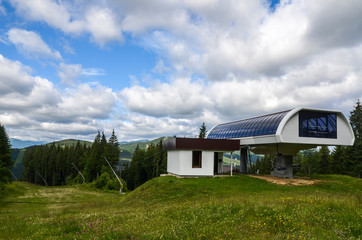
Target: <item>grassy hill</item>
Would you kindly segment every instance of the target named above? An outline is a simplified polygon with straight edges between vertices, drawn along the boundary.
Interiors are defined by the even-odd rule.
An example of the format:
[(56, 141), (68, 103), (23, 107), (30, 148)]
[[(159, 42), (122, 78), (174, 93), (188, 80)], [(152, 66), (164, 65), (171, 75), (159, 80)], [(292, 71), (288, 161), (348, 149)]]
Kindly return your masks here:
[(122, 195), (115, 192), (103, 192), (91, 190), (88, 185), (82, 185), (66, 187), (41, 187), (25, 183), (16, 183), (12, 186), (15, 190), (10, 196), (0, 198), (0, 237), (5, 236), (9, 239), (172, 239), (360, 239), (362, 232), (362, 184), (361, 179), (335, 175), (315, 176), (316, 184), (305, 186), (282, 186), (273, 184), (260, 179), (239, 175), (241, 176), (218, 178), (201, 178), (181, 179), (173, 177), (162, 177), (151, 180), (132, 192)]

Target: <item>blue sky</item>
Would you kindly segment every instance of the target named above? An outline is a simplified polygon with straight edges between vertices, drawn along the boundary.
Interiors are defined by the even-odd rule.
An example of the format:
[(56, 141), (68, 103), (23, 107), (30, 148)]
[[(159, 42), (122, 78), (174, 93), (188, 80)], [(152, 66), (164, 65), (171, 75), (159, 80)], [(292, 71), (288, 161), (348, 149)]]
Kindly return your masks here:
[(116, 1), (108, 0), (102, 1), (82, 0), (76, 1), (36, 0), (32, 1), (10, 0), (0, 0), (0, 123), (6, 126), (9, 136), (17, 139), (48, 141), (70, 138), (92, 140), (99, 129), (109, 135), (113, 128), (121, 141), (155, 138), (161, 136), (196, 136), (203, 121), (209, 129), (218, 123), (301, 106), (341, 110), (348, 116), (358, 98), (362, 97), (362, 21), (360, 17), (362, 2), (358, 0), (344, 1), (332, 0), (278, 1), (194, 0)]

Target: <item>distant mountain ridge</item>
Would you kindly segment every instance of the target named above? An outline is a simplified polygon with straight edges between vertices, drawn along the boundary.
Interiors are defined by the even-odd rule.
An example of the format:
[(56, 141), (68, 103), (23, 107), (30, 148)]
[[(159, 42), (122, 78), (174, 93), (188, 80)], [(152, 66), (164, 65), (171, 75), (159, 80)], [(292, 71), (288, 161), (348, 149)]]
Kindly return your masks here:
[(15, 149), (20, 149), (30, 147), (30, 146), (41, 145), (45, 144), (45, 142), (43, 141), (39, 141), (21, 140), (14, 138), (10, 138), (10, 143), (12, 148)]
[(55, 144), (57, 146), (65, 147), (69, 147), (76, 146), (76, 145), (78, 142), (79, 141), (81, 145), (85, 145), (84, 144), (88, 147), (92, 146), (92, 142), (84, 140), (70, 139), (64, 139), (66, 140), (61, 140), (48, 143), (45, 145), (50, 145)]

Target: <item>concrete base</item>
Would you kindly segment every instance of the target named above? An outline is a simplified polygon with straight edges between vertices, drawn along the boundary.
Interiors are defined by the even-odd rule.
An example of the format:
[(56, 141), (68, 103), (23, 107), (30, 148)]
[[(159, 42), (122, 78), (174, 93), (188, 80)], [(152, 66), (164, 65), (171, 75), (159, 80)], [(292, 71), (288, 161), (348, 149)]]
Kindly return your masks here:
[(289, 155), (281, 155), (277, 157), (274, 163), (274, 168), (272, 172), (271, 173), (272, 176), (274, 176), (286, 178), (293, 178), (293, 156)]

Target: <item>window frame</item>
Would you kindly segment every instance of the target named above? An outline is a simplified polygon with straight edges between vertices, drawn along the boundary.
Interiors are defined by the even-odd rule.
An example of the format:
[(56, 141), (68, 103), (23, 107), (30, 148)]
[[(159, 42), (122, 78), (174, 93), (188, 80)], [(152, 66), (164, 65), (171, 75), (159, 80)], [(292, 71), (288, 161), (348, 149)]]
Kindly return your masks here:
[(337, 139), (337, 114), (332, 112), (328, 112), (306, 111), (300, 111), (299, 114), (299, 137), (316, 138), (322, 138)]
[[(192, 168), (202, 168), (202, 151), (192, 151)], [(194, 161), (198, 160), (198, 164), (194, 164), (197, 163)], [(195, 158), (197, 157), (198, 159)]]

